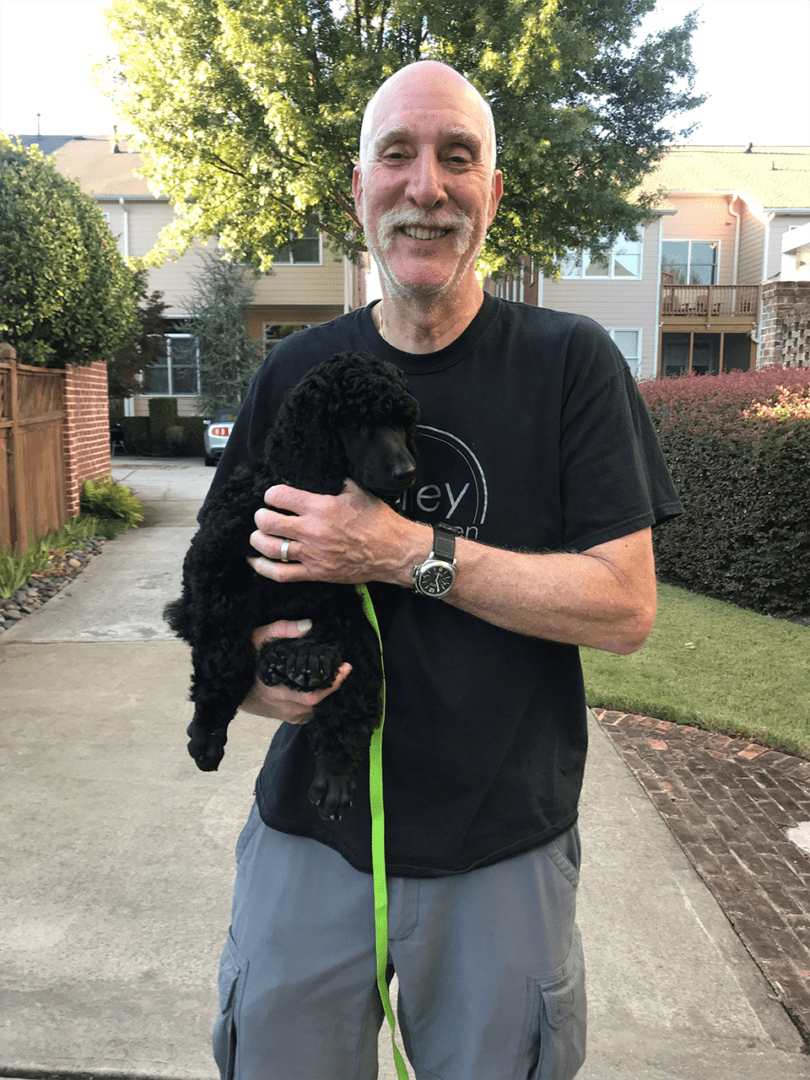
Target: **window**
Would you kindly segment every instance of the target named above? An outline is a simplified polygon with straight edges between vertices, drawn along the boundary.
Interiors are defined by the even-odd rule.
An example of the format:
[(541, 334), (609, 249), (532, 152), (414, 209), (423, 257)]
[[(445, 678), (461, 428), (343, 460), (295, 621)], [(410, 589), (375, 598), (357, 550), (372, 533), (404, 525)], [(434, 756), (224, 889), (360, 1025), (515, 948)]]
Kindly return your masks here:
[(154, 363), (143, 371), (143, 394), (155, 396), (182, 396), (199, 394), (199, 361), (197, 345), (194, 336), (185, 331), (184, 319), (166, 319), (170, 331), (162, 337), (164, 355), (161, 360)]
[(574, 279), (578, 278), (627, 279), (640, 279), (642, 275), (643, 242), (639, 233), (632, 237), (621, 235), (605, 260), (592, 258), (588, 249), (568, 252), (562, 261), (561, 274), (563, 278)]
[(683, 333), (663, 333), (662, 338), (662, 376), (667, 377), (677, 376), (691, 371), (696, 374), (711, 375), (735, 370), (748, 371), (752, 364), (752, 341), (746, 334), (681, 332)]
[(719, 241), (685, 241), (663, 241), (662, 246), (662, 272), (672, 275), (674, 285), (709, 285), (717, 283), (717, 270), (719, 247)]
[(279, 341), (293, 333), (306, 328), (309, 324), (265, 324), (263, 328), (263, 342), (265, 355), (274, 348)]
[(624, 357), (635, 379), (640, 377), (641, 355), (641, 329), (608, 329), (608, 333)]
[(317, 227), (313, 225), (307, 225), (304, 229), (302, 234), (291, 234), (291, 241), (274, 251), (274, 262), (281, 265), (288, 264), (313, 264), (317, 265), (321, 263), (321, 242)]

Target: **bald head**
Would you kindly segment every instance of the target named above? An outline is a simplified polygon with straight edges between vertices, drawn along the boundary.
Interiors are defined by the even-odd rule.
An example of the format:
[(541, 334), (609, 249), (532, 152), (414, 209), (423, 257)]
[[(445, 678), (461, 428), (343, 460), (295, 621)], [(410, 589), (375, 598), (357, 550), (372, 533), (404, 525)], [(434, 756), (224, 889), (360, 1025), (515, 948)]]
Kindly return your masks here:
[(496, 156), (495, 128), (491, 109), (487, 101), (469, 81), (452, 67), (437, 61), (424, 60), (415, 62), (400, 69), (382, 83), (367, 105), (362, 124), (360, 142), (360, 168), (365, 169), (371, 160), (375, 133), (375, 116), (379, 106), (389, 96), (402, 92), (406, 84), (436, 78), (456, 81), (481, 111), (486, 141), (485, 149), (487, 154), (489, 167), (494, 169)]

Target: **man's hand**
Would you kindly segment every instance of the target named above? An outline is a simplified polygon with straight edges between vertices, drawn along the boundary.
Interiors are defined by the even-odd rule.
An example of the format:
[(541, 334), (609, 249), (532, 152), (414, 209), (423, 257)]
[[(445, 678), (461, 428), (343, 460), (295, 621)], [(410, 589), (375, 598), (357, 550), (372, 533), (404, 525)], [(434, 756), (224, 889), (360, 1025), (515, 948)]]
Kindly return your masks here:
[[(307, 723), (311, 719), (313, 707), (338, 688), (351, 671), (351, 665), (345, 662), (339, 669), (333, 684), (326, 689), (310, 692), (301, 692), (282, 685), (268, 686), (256, 679), (253, 687), (240, 707), (242, 711), (255, 715), (271, 718), (298, 725)], [(294, 622), (282, 620), (253, 630), (253, 646), (258, 650), (266, 641), (282, 638), (299, 638), (305, 636), (313, 626), (309, 620)]]
[[(423, 526), (402, 517), (385, 502), (368, 493), (349, 478), (340, 496), (318, 495), (280, 484), (266, 491), (265, 500), (269, 508), (258, 509), (254, 519), (257, 527), (250, 537), (250, 544), (260, 554), (249, 560), (256, 573), (283, 583), (311, 580), (347, 584), (365, 583), (372, 580), (408, 585), (411, 566), (426, 556), (430, 548), (430, 531)], [(286, 547), (288, 562), (281, 562), (284, 540), (291, 541)]]

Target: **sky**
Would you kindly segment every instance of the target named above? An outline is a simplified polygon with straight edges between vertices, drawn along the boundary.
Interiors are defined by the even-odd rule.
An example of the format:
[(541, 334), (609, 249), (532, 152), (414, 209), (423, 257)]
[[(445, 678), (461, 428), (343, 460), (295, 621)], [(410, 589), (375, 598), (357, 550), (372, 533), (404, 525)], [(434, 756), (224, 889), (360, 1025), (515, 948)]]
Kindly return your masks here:
[[(688, 12), (699, 8), (700, 27), (693, 38), (693, 56), (698, 72), (696, 92), (710, 94), (708, 102), (689, 117), (701, 124), (686, 141), (698, 145), (810, 145), (810, 0), (659, 0), (655, 13), (646, 20), (650, 30), (678, 24)], [(103, 13), (110, 0), (0, 0), (0, 129), (10, 134), (77, 135), (110, 135), (117, 119), (91, 80), (91, 65), (115, 51), (106, 31)]]

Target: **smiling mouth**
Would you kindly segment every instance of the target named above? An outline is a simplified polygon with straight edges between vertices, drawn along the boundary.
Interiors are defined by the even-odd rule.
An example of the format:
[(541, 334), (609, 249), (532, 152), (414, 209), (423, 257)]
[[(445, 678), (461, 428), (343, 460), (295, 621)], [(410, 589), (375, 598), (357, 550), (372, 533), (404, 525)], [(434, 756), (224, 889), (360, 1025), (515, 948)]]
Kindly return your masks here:
[(449, 235), (453, 230), (449, 228), (433, 228), (407, 225), (399, 228), (399, 232), (410, 238), (423, 241), (434, 240)]

